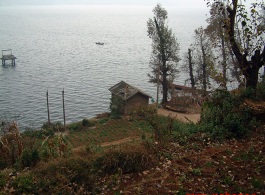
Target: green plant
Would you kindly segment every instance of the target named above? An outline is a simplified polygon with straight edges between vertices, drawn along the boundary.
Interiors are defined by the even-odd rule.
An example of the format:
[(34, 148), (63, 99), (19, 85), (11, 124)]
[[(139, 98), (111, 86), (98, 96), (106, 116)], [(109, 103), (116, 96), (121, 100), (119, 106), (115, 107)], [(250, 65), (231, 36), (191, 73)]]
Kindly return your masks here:
[(117, 115), (112, 115), (111, 114), (110, 119), (122, 119), (121, 115), (115, 114)]
[(232, 180), (231, 176), (224, 176), (226, 177), (222, 178), (221, 179), (225, 185), (232, 186), (234, 183)]
[(29, 167), (33, 165), (34, 166), (40, 159), (39, 150), (38, 152), (37, 148), (34, 147), (32, 150), (28, 150), (28, 149), (23, 150), (23, 155), (22, 153), (21, 160), (24, 168), (25, 167)]
[(70, 123), (69, 129), (72, 133), (73, 132), (79, 129), (81, 129), (79, 123), (72, 123), (71, 125)]
[(106, 123), (108, 120), (108, 118), (103, 118), (99, 120), (99, 123), (102, 124)]
[(186, 178), (184, 177), (183, 177), (179, 178), (179, 180), (180, 182), (185, 181), (186, 181)]
[[(240, 95), (233, 95), (227, 91), (217, 90), (211, 98), (205, 101), (203, 105), (203, 109), (201, 113), (201, 119), (200, 123), (199, 130), (208, 134), (209, 136), (219, 140), (235, 138), (241, 138), (245, 137), (250, 134), (251, 128), (257, 124), (255, 118), (251, 118), (250, 109), (241, 105), (243, 105), (243, 99), (247, 96), (248, 98), (250, 92), (246, 92)], [(250, 90), (251, 94), (254, 91)]]
[(32, 175), (31, 174), (27, 174), (25, 175), (21, 175), (15, 178), (14, 182), (13, 180), (12, 186), (14, 186), (18, 192), (22, 194), (23, 193), (28, 193), (26, 194), (33, 193), (34, 193), (36, 189), (34, 188), (36, 188), (36, 184), (35, 184), (33, 179), (34, 179)]
[(265, 100), (265, 82), (264, 81), (257, 84), (256, 95), (257, 99), (264, 100)]
[(1, 173), (0, 176), (0, 188), (4, 186), (5, 186), (6, 182), (7, 184), (8, 174), (6, 173)]
[(201, 169), (199, 168), (195, 169), (193, 169), (192, 172), (194, 175), (200, 176), (201, 174)]
[(125, 102), (122, 97), (116, 95), (112, 95), (111, 99), (110, 100), (110, 105), (111, 115), (119, 115), (124, 113), (124, 108), (126, 103)]
[(215, 164), (211, 161), (208, 161), (206, 164), (207, 167), (211, 167)]
[(107, 152), (104, 153), (96, 159), (93, 163), (93, 164), (96, 169), (100, 169), (103, 173), (120, 173), (118, 172), (127, 173), (132, 173), (146, 169), (151, 166), (152, 166), (157, 162), (156, 158), (152, 155), (152, 151), (143, 146), (139, 145), (139, 147), (132, 147), (129, 145), (123, 145), (123, 147), (121, 148), (113, 148)]
[(85, 127), (91, 127), (96, 126), (94, 125), (98, 122), (96, 121), (89, 120), (87, 119), (83, 119), (82, 122), (82, 126)]
[(255, 188), (257, 188), (261, 190), (265, 188), (265, 185), (264, 185), (262, 180), (258, 179), (252, 179), (251, 181), (251, 185)]

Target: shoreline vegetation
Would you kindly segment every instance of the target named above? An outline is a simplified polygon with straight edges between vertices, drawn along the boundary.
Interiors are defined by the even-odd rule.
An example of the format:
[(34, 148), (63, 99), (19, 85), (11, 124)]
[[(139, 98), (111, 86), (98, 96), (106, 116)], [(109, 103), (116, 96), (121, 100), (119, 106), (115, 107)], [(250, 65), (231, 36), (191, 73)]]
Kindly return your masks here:
[(141, 107), (130, 115), (124, 116), (118, 114), (104, 113), (98, 115), (96, 119), (84, 119), (79, 122), (68, 125), (65, 132), (62, 123), (45, 123), (40, 131), (29, 130), (21, 133), (14, 122), (2, 121), (1, 128), (2, 133), (6, 133), (1, 139), (0, 168), (0, 194), (154, 194), (185, 194), (189, 193), (212, 194), (236, 193), (257, 194), (265, 192), (265, 186), (264, 182), (265, 174), (264, 154), (265, 150), (265, 125), (264, 116), (265, 112), (264, 93), (255, 95), (253, 90), (246, 89), (237, 94), (221, 90), (217, 91), (203, 103), (200, 119), (198, 123), (179, 121), (173, 116), (169, 117), (158, 115), (155, 107)]

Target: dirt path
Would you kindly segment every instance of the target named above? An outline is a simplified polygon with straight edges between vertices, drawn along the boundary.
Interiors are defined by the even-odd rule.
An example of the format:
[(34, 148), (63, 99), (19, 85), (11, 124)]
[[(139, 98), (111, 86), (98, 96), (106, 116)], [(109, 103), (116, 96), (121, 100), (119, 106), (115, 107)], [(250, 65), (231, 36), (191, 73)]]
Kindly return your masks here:
[(171, 114), (172, 117), (175, 117), (176, 115), (176, 119), (182, 122), (190, 122), (185, 118), (187, 118), (191, 121), (195, 123), (197, 123), (198, 122), (200, 118), (200, 114), (187, 114), (175, 112), (167, 110), (163, 108), (158, 108), (158, 114), (165, 116), (169, 116)]

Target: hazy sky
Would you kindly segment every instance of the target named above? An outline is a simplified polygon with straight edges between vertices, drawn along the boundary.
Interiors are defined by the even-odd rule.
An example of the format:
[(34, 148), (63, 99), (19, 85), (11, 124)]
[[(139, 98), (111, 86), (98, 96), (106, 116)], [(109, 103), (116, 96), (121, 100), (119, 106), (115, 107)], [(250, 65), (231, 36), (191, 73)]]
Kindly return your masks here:
[[(0, 0), (0, 5), (52, 5), (143, 5), (154, 6), (158, 3), (161, 3), (162, 6), (174, 6), (195, 7), (206, 7), (206, 1), (204, 0)], [(246, 3), (249, 4), (253, 2), (257, 2), (257, 0), (247, 0)], [(262, 0), (258, 0), (259, 2)]]
[(69, 5), (67, 4), (73, 5), (73, 4), (77, 5), (81, 4), (81, 5), (85, 4), (112, 5), (150, 5), (152, 6), (158, 4), (156, 3), (161, 3), (163, 7), (164, 6), (183, 6), (202, 7), (206, 7), (206, 4), (204, 0), (0, 0), (0, 5)]

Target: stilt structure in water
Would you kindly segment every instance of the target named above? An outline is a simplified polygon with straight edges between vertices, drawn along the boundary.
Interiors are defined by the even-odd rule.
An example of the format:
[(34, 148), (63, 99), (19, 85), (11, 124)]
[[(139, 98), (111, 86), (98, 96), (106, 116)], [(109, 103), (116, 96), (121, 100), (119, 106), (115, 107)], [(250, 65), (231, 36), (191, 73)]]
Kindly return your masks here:
[(18, 59), (12, 54), (12, 50), (10, 49), (6, 50), (2, 50), (2, 58), (0, 58), (2, 61), (2, 65), (5, 65), (5, 61), (8, 60), (12, 60), (12, 65), (15, 65), (15, 59)]

